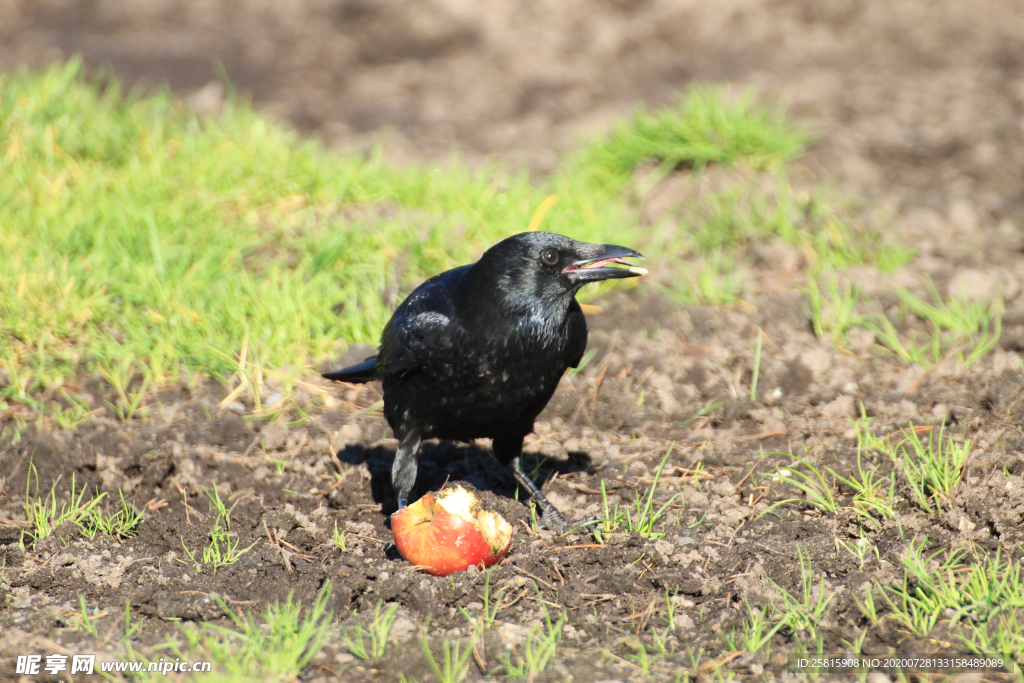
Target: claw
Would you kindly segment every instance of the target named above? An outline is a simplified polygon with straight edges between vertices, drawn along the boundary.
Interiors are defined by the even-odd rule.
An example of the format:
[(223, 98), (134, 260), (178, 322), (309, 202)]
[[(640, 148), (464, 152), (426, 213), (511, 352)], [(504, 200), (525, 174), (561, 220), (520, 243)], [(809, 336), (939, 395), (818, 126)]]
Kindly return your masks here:
[(542, 522), (544, 527), (559, 534), (564, 534), (568, 532), (572, 529), (571, 523), (569, 519), (552, 506), (544, 510), (541, 516)]
[(589, 516), (578, 522), (571, 520), (561, 513), (556, 509), (552, 507), (545, 511), (541, 516), (543, 526), (548, 529), (562, 535), (572, 532), (581, 530), (592, 535), (598, 529), (598, 525), (601, 517)]

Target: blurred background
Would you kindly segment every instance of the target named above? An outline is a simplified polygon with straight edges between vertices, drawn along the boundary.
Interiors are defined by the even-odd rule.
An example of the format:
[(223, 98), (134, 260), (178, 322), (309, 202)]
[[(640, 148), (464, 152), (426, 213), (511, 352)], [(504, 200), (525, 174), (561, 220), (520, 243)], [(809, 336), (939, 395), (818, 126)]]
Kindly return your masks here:
[(42, 65), (80, 53), (90, 67), (110, 65), (126, 84), (166, 84), (204, 110), (218, 107), (218, 63), (236, 87), (252, 94), (256, 104), (336, 147), (364, 148), (384, 132), (392, 159), (445, 157), (457, 147), (471, 164), (489, 154), (546, 174), (557, 166), (559, 155), (633, 110), (636, 104), (663, 105), (693, 81), (754, 85), (762, 97), (788, 104), (791, 116), (808, 120), (821, 137), (803, 163), (852, 194), (886, 202), (907, 235), (926, 250), (942, 251), (960, 235), (989, 227), (1015, 234), (1024, 210), (1024, 4), (1006, 1), (959, 2), (955, 0), (493, 0), (485, 3), (447, 0), (0, 0), (0, 70)]

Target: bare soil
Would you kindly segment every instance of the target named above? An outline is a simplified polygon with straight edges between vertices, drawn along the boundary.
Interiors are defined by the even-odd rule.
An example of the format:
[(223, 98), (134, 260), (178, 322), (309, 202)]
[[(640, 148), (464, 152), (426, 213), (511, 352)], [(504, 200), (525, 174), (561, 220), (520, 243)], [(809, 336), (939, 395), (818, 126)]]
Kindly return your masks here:
[[(750, 250), (748, 279), (756, 290), (742, 305), (720, 308), (682, 307), (649, 293), (616, 294), (590, 322), (595, 357), (579, 375), (566, 377), (527, 446), (549, 498), (578, 517), (598, 512), (601, 483), (625, 504), (646, 489), (662, 456), (673, 445), (656, 498), (672, 501), (663, 540), (617, 535), (601, 548), (589, 537), (535, 533), (510, 476), (487, 455), (487, 444), (426, 446), (416, 496), (452, 478), (470, 482), (516, 527), (512, 550), (490, 581), (508, 597), (481, 657), (490, 670), (540, 616), (541, 603), (569, 615), (556, 663), (538, 681), (642, 680), (634, 643), (667, 624), (666, 590), (672, 595), (676, 630), (649, 676), (664, 681), (691, 667), (686, 648), (716, 656), (750, 604), (763, 605), (800, 585), (798, 546), (837, 595), (822, 625), (826, 652), (841, 652), (866, 624), (855, 603), (866, 581), (893, 582), (910, 539), (926, 537), (935, 549), (969, 541), (1019, 558), (1024, 536), (1024, 438), (1021, 431), (1024, 313), (1021, 223), (1024, 219), (1024, 9), (1019, 3), (890, 0), (509, 2), (228, 2), (0, 0), (0, 67), (37, 66), (81, 52), (92, 66), (109, 65), (127, 81), (165, 82), (200, 107), (219, 107), (214, 62), (257, 102), (339, 149), (362, 149), (388, 129), (389, 154), (398, 159), (443, 160), (456, 146), (472, 164), (492, 155), (544, 174), (578, 143), (639, 103), (661, 104), (694, 80), (756, 86), (763, 98), (784, 102), (820, 135), (798, 172), (866, 200), (865, 214), (920, 250), (914, 263), (889, 277), (867, 268), (849, 274), (879, 306), (896, 308), (895, 285), (921, 292), (927, 275), (945, 292), (981, 297), (1001, 289), (1008, 305), (1000, 346), (969, 369), (950, 359), (929, 370), (905, 366), (861, 336), (844, 352), (812, 334), (802, 293), (808, 265), (803, 252), (774, 242)], [(341, 618), (385, 600), (403, 605), (385, 660), (354, 663), (339, 637), (332, 638), (303, 679), (432, 680), (417, 638), (422, 623), (438, 639), (470, 634), (459, 608), (481, 603), (485, 577), (475, 572), (440, 579), (417, 573), (387, 548), (395, 502), (388, 475), (396, 444), (375, 404), (379, 389), (330, 385), (310, 376), (299, 403), (326, 391), (337, 405), (294, 427), (245, 419), (253, 405), (217, 410), (226, 390), (215, 384), (170, 390), (152, 400), (150, 417), (125, 424), (103, 414), (72, 433), (44, 423), (0, 444), (0, 656), (36, 651), (96, 651), (96, 640), (72, 628), (79, 594), (100, 611), (100, 635), (115, 643), (126, 599), (145, 626), (135, 640), (142, 652), (186, 621), (224, 618), (214, 592), (236, 609), (257, 612), (290, 592), (307, 604), (328, 579), (334, 587), (330, 606)], [(857, 468), (851, 425), (862, 403), (876, 434), (941, 423), (975, 442), (965, 481), (940, 518), (902, 504), (896, 518), (867, 531), (880, 556), (861, 563), (834, 543), (860, 537), (852, 515), (827, 516), (791, 509), (758, 518), (767, 505), (792, 495), (765, 475), (801, 456), (842, 473)], [(29, 459), (45, 492), (59, 476), (150, 505), (136, 536), (122, 541), (65, 528), (26, 550), (19, 548)], [(203, 490), (215, 483), (232, 510), (232, 529), (251, 552), (215, 573), (198, 573), (183, 552), (204, 547), (213, 520)], [(871, 630), (866, 652), (919, 652), (948, 646), (940, 633), (926, 643), (892, 627)], [(727, 662), (737, 676), (788, 675), (784, 655), (763, 661), (741, 655)], [(652, 191), (663, 208), (685, 200), (685, 180), (670, 178)], [(749, 399), (757, 329), (765, 334), (755, 402)], [(105, 388), (86, 376), (80, 381), (102, 407)], [(345, 552), (330, 543), (334, 527), (350, 531)], [(898, 495), (912, 499), (902, 477)]]

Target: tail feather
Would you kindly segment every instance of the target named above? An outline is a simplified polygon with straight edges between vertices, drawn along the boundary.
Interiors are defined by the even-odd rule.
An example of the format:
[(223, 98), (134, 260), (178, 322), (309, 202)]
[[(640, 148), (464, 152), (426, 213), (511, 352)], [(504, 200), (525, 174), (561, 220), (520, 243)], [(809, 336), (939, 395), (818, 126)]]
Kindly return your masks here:
[(376, 370), (376, 357), (371, 357), (363, 362), (334, 371), (321, 374), (327, 379), (351, 383), (364, 383), (379, 380), (380, 377)]

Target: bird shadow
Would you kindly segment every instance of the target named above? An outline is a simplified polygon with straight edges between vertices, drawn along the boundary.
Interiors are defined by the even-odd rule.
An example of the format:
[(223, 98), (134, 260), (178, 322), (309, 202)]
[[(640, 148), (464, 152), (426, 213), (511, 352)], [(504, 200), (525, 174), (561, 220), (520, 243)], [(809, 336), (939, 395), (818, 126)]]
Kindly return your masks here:
[[(425, 442), (421, 449), (416, 482), (410, 496), (410, 501), (417, 500), (428, 492), (439, 490), (447, 481), (466, 481), (478, 490), (486, 490), (514, 500), (519, 487), (510, 470), (497, 461), (490, 449), (471, 444), (447, 442)], [(397, 510), (397, 496), (391, 481), (391, 471), (396, 451), (382, 446), (370, 447), (354, 444), (338, 452), (338, 458), (344, 463), (354, 465), (366, 464), (369, 474), (371, 495), (374, 502), (379, 503), (384, 514), (389, 515)], [(594, 469), (591, 456), (584, 452), (573, 452), (564, 460), (550, 458), (540, 454), (524, 451), (521, 460), (521, 467), (541, 489), (554, 477), (577, 472), (590, 472)], [(526, 491), (518, 490), (518, 499), (526, 506), (529, 496)]]

